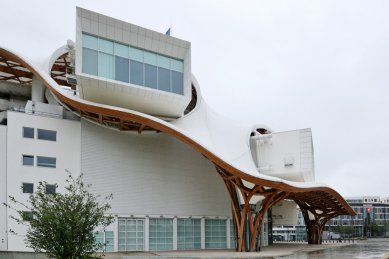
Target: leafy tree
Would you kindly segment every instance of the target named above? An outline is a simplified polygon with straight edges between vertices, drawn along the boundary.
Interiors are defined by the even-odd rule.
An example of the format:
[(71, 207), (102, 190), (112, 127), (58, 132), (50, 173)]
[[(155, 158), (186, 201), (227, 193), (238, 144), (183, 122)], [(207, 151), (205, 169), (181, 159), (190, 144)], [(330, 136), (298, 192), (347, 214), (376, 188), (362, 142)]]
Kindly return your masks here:
[[(82, 175), (76, 178), (69, 175), (67, 181), (66, 191), (62, 193), (46, 194), (46, 182), (39, 182), (38, 187), (36, 192), (30, 195), (28, 204), (21, 203), (14, 198), (10, 196), (10, 200), (13, 205), (5, 204), (8, 207), (15, 210), (20, 218), (11, 217), (20, 224), (24, 224), (28, 226), (26, 237), (26, 244), (37, 252), (46, 252), (50, 257), (71, 259), (74, 258), (89, 258), (104, 245), (95, 243), (94, 230), (98, 227), (104, 228), (113, 222), (113, 216), (105, 215), (110, 208), (109, 200), (112, 200), (112, 194), (108, 196), (100, 204), (97, 200), (98, 196), (89, 193), (82, 180)], [(24, 209), (15, 209), (16, 205), (20, 207)]]
[(354, 235), (354, 227), (350, 225), (344, 225), (342, 229), (342, 233), (345, 237), (349, 238)]
[(389, 229), (389, 223), (386, 219), (384, 222), (384, 237), (387, 237), (387, 233)]
[(371, 228), (371, 235), (375, 237), (378, 236), (384, 236), (385, 234), (385, 227), (384, 225), (380, 225), (375, 221), (373, 221), (370, 226)]

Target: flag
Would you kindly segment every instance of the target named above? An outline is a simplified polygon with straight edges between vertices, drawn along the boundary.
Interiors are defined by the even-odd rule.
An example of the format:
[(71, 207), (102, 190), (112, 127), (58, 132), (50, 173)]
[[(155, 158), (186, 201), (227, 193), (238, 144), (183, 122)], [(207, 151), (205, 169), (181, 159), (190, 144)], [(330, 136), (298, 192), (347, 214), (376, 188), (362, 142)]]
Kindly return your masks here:
[(171, 36), (171, 27), (168, 27), (170, 28), (166, 31), (165, 35)]

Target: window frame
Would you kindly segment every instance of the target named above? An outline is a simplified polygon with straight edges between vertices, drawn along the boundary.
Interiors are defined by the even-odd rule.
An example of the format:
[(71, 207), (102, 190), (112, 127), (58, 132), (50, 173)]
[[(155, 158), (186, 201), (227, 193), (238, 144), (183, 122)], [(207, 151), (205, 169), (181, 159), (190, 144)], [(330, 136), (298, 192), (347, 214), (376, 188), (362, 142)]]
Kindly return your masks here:
[[(29, 183), (23, 182), (22, 185), (22, 193), (25, 194), (30, 194), (34, 193), (34, 183)], [(24, 190), (28, 189), (24, 187), (28, 185), (30, 187), (32, 187), (32, 191), (30, 192)]]
[[(36, 166), (38, 167), (53, 168), (57, 168), (57, 161), (56, 157), (39, 156), (37, 156), (37, 157)], [(45, 158), (54, 159), (54, 162), (55, 160), (54, 166), (50, 166), (50, 164), (46, 163), (39, 163), (39, 159), (41, 158)]]
[[(34, 162), (35, 158), (34, 155), (30, 155), (22, 154), (22, 165), (25, 166), (29, 166), (33, 167), (35, 164), (35, 160)], [(25, 162), (25, 158), (32, 158), (32, 164), (26, 164)]]
[[(169, 56), (149, 50), (144, 49), (121, 43), (114, 40), (94, 35), (83, 31), (82, 34), (82, 73), (98, 77), (123, 83), (136, 85), (160, 91), (183, 96), (185, 93), (184, 75), (185, 61), (175, 57)], [(128, 79), (122, 80), (117, 79), (121, 73), (116, 73), (116, 57), (128, 59)], [(157, 86), (155, 87), (146, 84), (145, 74), (145, 65), (152, 65), (157, 67)], [(113, 57), (111, 64), (112, 68), (112, 76), (107, 76), (103, 73), (103, 65), (99, 63), (102, 62), (102, 58), (101, 54), (105, 54)], [(97, 55), (96, 64), (97, 70), (96, 72), (94, 66), (89, 69), (89, 66), (85, 66), (86, 57), (92, 57), (92, 52), (84, 55), (86, 49), (89, 51), (95, 51)], [(169, 74), (169, 86), (163, 85), (165, 86), (159, 85), (167, 78), (159, 79), (159, 69), (166, 69)], [(135, 62), (141, 63), (142, 67), (139, 71), (131, 76), (132, 66), (139, 65)], [(173, 86), (172, 72), (178, 73), (176, 84)], [(91, 40), (95, 41), (91, 46)], [(88, 59), (88, 64), (90, 64), (90, 59)], [(134, 76), (139, 73), (138, 77)], [(139, 79), (140, 79), (142, 78), (141, 84)], [(95, 45), (97, 41), (97, 48)], [(107, 48), (109, 44), (109, 51)]]
[[(45, 194), (48, 195), (53, 195), (57, 193), (56, 191), (57, 187), (57, 184), (47, 184), (46, 182), (45, 187)], [(51, 189), (50, 188), (54, 188), (54, 192), (52, 193), (47, 191)]]
[[(53, 142), (57, 142), (57, 131), (53, 130), (43, 129), (38, 128), (37, 131), (37, 139), (42, 140), (50, 141)], [(40, 137), (40, 132), (42, 133), (44, 132), (49, 133), (51, 133), (49, 134), (54, 133), (54, 139), (44, 138), (43, 139), (41, 135)]]
[[(35, 128), (23, 126), (22, 129), (22, 134), (23, 138), (30, 139), (34, 139), (35, 137)], [(33, 129), (32, 130), (32, 137), (30, 137), (26, 136), (26, 131), (24, 131), (28, 129), (29, 130)]]
[(22, 221), (31, 222), (33, 219), (33, 213), (30, 211), (22, 211), (22, 216), (21, 214), (22, 220)]

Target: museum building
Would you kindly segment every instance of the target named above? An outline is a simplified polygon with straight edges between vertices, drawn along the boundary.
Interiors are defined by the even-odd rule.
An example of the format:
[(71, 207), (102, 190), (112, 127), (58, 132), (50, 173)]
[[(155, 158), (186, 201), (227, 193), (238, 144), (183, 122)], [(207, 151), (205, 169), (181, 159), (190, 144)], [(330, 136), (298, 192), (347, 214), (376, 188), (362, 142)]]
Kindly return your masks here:
[[(40, 181), (45, 181), (47, 195), (64, 191), (65, 181), (69, 173), (76, 176), (82, 172), (85, 183), (91, 184), (90, 191), (102, 197), (113, 193), (110, 212), (115, 218), (115, 222), (105, 230), (98, 230), (97, 241), (105, 243), (105, 251), (160, 251), (164, 250), (233, 249), (237, 251), (257, 251), (271, 241), (271, 226), (274, 222), (285, 225), (296, 220), (293, 214), (298, 204), (304, 216), (309, 244), (321, 244), (321, 232), (327, 220), (342, 215), (354, 216), (355, 212), (337, 192), (325, 185), (314, 182), (314, 156), (311, 129), (305, 129), (277, 132), (262, 124), (244, 126), (222, 116), (211, 109), (202, 98), (200, 86), (191, 72), (191, 43), (183, 40), (77, 7), (76, 14), (76, 37), (53, 53), (44, 64), (29, 59), (29, 53), (23, 53), (0, 46), (0, 203), (9, 203), (9, 195), (25, 203)], [(3, 205), (0, 209), (0, 251), (30, 251), (23, 242), (26, 228), (9, 218), (16, 213)]]

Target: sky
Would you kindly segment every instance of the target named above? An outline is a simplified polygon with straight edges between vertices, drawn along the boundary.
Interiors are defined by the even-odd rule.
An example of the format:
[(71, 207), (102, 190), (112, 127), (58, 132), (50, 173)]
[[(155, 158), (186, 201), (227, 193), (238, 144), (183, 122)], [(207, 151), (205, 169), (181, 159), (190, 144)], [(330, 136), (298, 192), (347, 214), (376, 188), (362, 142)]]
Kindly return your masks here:
[(176, 0), (80, 1), (72, 0), (62, 1), (0, 0), (2, 12), (0, 16), (0, 46), (8, 47), (33, 59), (46, 59), (69, 39), (75, 40), (75, 7), (78, 6), (163, 33), (172, 25), (172, 35), (191, 42), (192, 70), (200, 85), (203, 97), (213, 109), (248, 128), (255, 124), (266, 124), (275, 132), (306, 128), (312, 128), (315, 154), (315, 167), (316, 181), (325, 183), (346, 197), (368, 195), (389, 196), (389, 142), (389, 1), (335, 1), (331, 0), (315, 1), (202, 0), (190, 1)]

